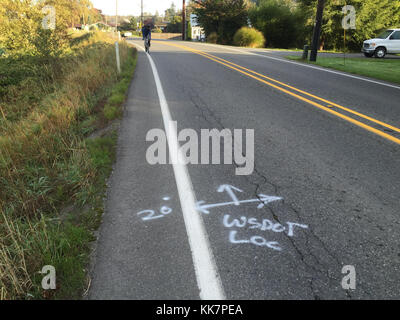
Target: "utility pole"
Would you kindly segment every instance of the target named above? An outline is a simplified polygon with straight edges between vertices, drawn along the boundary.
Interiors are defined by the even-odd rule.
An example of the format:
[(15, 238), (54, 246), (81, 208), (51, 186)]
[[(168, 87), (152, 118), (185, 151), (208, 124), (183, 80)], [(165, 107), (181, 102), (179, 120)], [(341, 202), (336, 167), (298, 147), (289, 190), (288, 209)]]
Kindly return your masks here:
[(143, 11), (143, 0), (141, 0), (141, 27), (143, 27), (144, 20)]
[(313, 33), (312, 46), (311, 50), (310, 61), (311, 61), (315, 62), (317, 59), (317, 55), (318, 49), (320, 42), (320, 38), (322, 23), (324, 6), (325, 0), (318, 0), (317, 9), (316, 20), (314, 29)]
[(186, 27), (186, 0), (183, 0), (182, 11), (182, 40), (185, 41), (186, 29), (185, 31)]

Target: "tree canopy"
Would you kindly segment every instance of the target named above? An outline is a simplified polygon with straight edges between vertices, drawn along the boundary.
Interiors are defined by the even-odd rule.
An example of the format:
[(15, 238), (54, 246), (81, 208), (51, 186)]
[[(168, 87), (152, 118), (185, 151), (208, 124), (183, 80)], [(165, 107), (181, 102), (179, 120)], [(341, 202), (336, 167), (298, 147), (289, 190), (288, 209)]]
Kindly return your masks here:
[(217, 42), (224, 44), (232, 43), (234, 34), (243, 26), (247, 25), (248, 11), (248, 1), (244, 0), (194, 0), (194, 6), (193, 13), (196, 14), (198, 23), (202, 26), (205, 32), (206, 36), (208, 36), (213, 33), (216, 33), (217, 37)]
[[(346, 31), (347, 35), (347, 42), (350, 49), (359, 50), (361, 45), (364, 40), (374, 37), (384, 29), (392, 27), (400, 27), (400, 1), (392, 0), (382, 0), (378, 1), (372, 0), (333, 0), (329, 1), (325, 1), (324, 13), (321, 38), (321, 42), (324, 47), (328, 49), (342, 49), (343, 45), (344, 31), (342, 27), (342, 21), (344, 14), (342, 11), (343, 6), (348, 5), (354, 6), (356, 15), (356, 29), (350, 29)], [(296, 2), (301, 10), (308, 19), (305, 26), (307, 35), (311, 35), (313, 26), (317, 0), (297, 0)]]
[[(218, 43), (231, 43), (233, 35), (240, 28), (250, 22), (251, 26), (261, 31), (266, 39), (267, 46), (284, 48), (299, 47), (310, 43), (316, 14), (317, 0), (192, 0), (193, 11), (197, 16), (197, 21), (203, 28), (207, 36), (216, 34)], [(344, 31), (342, 25), (342, 20), (345, 15), (341, 9), (346, 5), (354, 6), (356, 15), (356, 29), (347, 30), (347, 44), (350, 49), (359, 50), (363, 41), (375, 36), (384, 29), (392, 27), (400, 27), (400, 0), (325, 0), (325, 6), (321, 38), (321, 44), (327, 49), (335, 49), (339, 50), (343, 48)]]
[[(14, 54), (27, 53), (33, 55), (56, 55), (63, 51), (68, 45), (68, 28), (78, 23), (95, 23), (99, 18), (99, 12), (93, 9), (91, 2), (87, 0), (2, 0), (2, 4), (0, 8), (0, 47), (4, 48), (6, 52), (10, 52)], [(43, 24), (52, 20), (50, 15), (54, 13), (55, 17), (55, 23), (54, 28), (47, 27)]]
[(267, 46), (271, 47), (288, 48), (301, 46), (305, 36), (305, 27), (306, 19), (302, 11), (290, 1), (274, 0), (260, 0), (249, 9), (249, 18), (252, 26), (261, 31), (265, 37)]

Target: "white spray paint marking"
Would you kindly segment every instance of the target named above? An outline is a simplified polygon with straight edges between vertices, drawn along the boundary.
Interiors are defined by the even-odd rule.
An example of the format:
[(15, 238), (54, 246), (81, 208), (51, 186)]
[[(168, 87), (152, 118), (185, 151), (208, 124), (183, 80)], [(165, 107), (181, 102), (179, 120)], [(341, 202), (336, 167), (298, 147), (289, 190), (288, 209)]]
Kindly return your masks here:
[(279, 243), (275, 241), (268, 241), (264, 238), (260, 236), (253, 236), (249, 239), (237, 239), (237, 231), (235, 230), (231, 230), (229, 234), (229, 239), (230, 243), (235, 244), (250, 244), (250, 243), (260, 247), (265, 246), (277, 251), (282, 251), (282, 248), (278, 247)]
[[(170, 125), (172, 121), (169, 108), (157, 69), (151, 56), (145, 53), (149, 60), (155, 81), (165, 129), (167, 136), (170, 153), (174, 160), (173, 168), (181, 205), (183, 215), (192, 255), (195, 272), (200, 293), (200, 298), (204, 300), (224, 300), (225, 296), (221, 281), (217, 269), (205, 227), (201, 216), (196, 209), (196, 198), (194, 193), (192, 183), (186, 165), (184, 165), (184, 158), (182, 154), (179, 150), (179, 146), (176, 127)], [(144, 51), (143, 47), (139, 46)]]
[[(272, 202), (278, 201), (283, 199), (280, 197), (271, 196), (260, 194), (258, 196), (259, 198), (254, 199), (242, 200), (238, 201), (239, 204), (250, 203), (259, 203), (257, 207), (259, 209), (263, 208), (266, 205)], [(204, 205), (205, 201), (198, 201), (196, 207), (198, 211), (203, 213), (206, 214), (210, 214), (209, 209), (217, 207), (220, 207), (232, 205), (236, 205), (237, 202), (227, 202), (211, 204), (205, 204)]]
[[(257, 229), (261, 231), (269, 231), (275, 233), (281, 233), (287, 230), (287, 235), (290, 237), (294, 237), (294, 227), (305, 229), (309, 229), (307, 225), (291, 222), (287, 222), (287, 227), (279, 223), (275, 223), (268, 219), (262, 219), (262, 221), (258, 221), (257, 218), (248, 218), (244, 216), (240, 217), (240, 219), (230, 219), (230, 215), (226, 214), (223, 219), (223, 224), (227, 229), (237, 228), (242, 229), (249, 225), (249, 229)], [(247, 236), (246, 238), (237, 236), (237, 230), (230, 230), (229, 235), (229, 242), (233, 244), (251, 244), (262, 247), (263, 246), (270, 248), (277, 251), (282, 251), (282, 249), (277, 241), (269, 241), (262, 236), (257, 235), (251, 236)]]
[(274, 196), (270, 196), (262, 194), (258, 194), (258, 198), (254, 199), (239, 200), (233, 191), (242, 192), (244, 191), (231, 185), (225, 184), (218, 187), (217, 191), (221, 193), (225, 191), (232, 200), (232, 201), (228, 202), (224, 202), (212, 204), (205, 204), (205, 201), (198, 201), (196, 205), (197, 210), (202, 213), (206, 214), (210, 213), (209, 209), (213, 208), (233, 205), (238, 206), (245, 203), (255, 203), (253, 202), (259, 203), (257, 207), (259, 209), (263, 208), (266, 205), (272, 202), (283, 200), (283, 198)]
[(228, 194), (232, 199), (235, 205), (238, 206), (240, 205), (240, 202), (236, 196), (234, 192), (234, 191), (243, 192), (242, 190), (230, 185), (222, 185), (216, 190), (221, 193), (226, 191)]
[[(138, 216), (142, 216), (142, 219), (143, 221), (154, 220), (158, 219), (163, 218), (167, 215), (168, 215), (173, 211), (172, 208), (171, 208), (167, 206), (161, 206), (161, 207), (159, 211), (161, 212), (157, 215), (155, 211), (150, 209), (141, 211), (137, 213)], [(164, 202), (165, 201), (169, 201), (170, 199), (170, 197), (163, 197)]]
[[(240, 52), (243, 54), (254, 55), (269, 59), (275, 60), (286, 63), (293, 64), (304, 67), (318, 70), (347, 77), (368, 82), (388, 87), (396, 89), (400, 89), (400, 87), (395, 85), (388, 84), (383, 82), (373, 80), (357, 76), (336, 71), (307, 64), (288, 60), (269, 56), (257, 53), (247, 51), (235, 48), (230, 47), (224, 48), (226, 47), (222, 48), (225, 49), (233, 51)], [(214, 46), (220, 48), (222, 47), (217, 45), (211, 44), (205, 44), (208, 46)]]
[[(260, 209), (269, 204), (276, 201), (283, 200), (283, 198), (279, 197), (260, 194), (259, 193), (258, 198), (251, 199), (239, 200), (233, 191), (243, 192), (242, 190), (231, 185), (223, 184), (217, 188), (217, 191), (221, 193), (223, 192), (227, 192), (228, 196), (233, 200), (229, 202), (225, 202), (210, 204), (205, 204), (205, 201), (198, 201), (196, 204), (196, 209), (201, 213), (206, 214), (210, 213), (209, 209), (213, 208), (233, 205), (238, 206), (242, 204), (251, 203), (258, 203), (257, 208)], [(145, 210), (139, 212), (138, 215), (147, 213), (150, 215), (150, 211), (154, 212), (154, 210)], [(145, 220), (149, 220), (161, 218), (164, 216), (152, 216), (152, 219), (142, 219)], [(166, 201), (170, 200), (170, 197), (164, 197), (163, 200)], [(163, 207), (161, 207), (160, 212), (165, 215), (163, 212)], [(166, 213), (169, 214), (170, 212)]]
[[(222, 223), (225, 228), (230, 229), (229, 234), (229, 242), (233, 244), (251, 244), (260, 247), (266, 247), (278, 251), (282, 251), (282, 249), (277, 241), (269, 241), (262, 236), (258, 235), (243, 236), (237, 236), (238, 231), (233, 229), (244, 229), (246, 228), (253, 233), (255, 229), (264, 232), (279, 233), (287, 232), (286, 233), (288, 237), (294, 237), (294, 229), (308, 229), (308, 225), (292, 222), (287, 222), (284, 224), (274, 222), (268, 219), (242, 216), (239, 218), (231, 218), (231, 214), (225, 214), (223, 218)], [(258, 199), (239, 200), (235, 195), (234, 190), (238, 192), (243, 192), (242, 190), (231, 185), (223, 184), (216, 189), (220, 193), (225, 192), (234, 201), (221, 203), (202, 205), (203, 201), (197, 202), (197, 209), (199, 213), (210, 214), (208, 209), (218, 207), (233, 205), (237, 206), (246, 203), (258, 202), (258, 208), (262, 208), (267, 204), (279, 200), (283, 200), (282, 198), (260, 194)], [(142, 216), (142, 220), (145, 221), (159, 219), (165, 217), (173, 211), (172, 209), (166, 206), (161, 206), (159, 214), (156, 214), (154, 210), (146, 210), (140, 211), (137, 215)], [(163, 197), (163, 201), (168, 201), (171, 197)]]
[(154, 220), (158, 219), (163, 218), (168, 214), (172, 212), (172, 209), (167, 207), (162, 207), (160, 210), (161, 214), (157, 215), (156, 216), (156, 212), (153, 210), (144, 210), (137, 213), (137, 215), (145, 215), (142, 219), (143, 221)]
[(257, 218), (248, 218), (243, 216), (239, 219), (232, 219), (230, 222), (230, 215), (226, 214), (223, 219), (223, 223), (226, 228), (234, 228), (232, 227), (244, 228), (247, 224), (249, 227), (249, 229), (258, 229), (262, 231), (271, 231), (276, 233), (280, 233), (286, 231), (289, 237), (294, 237), (294, 227), (302, 228), (303, 229), (307, 229), (308, 227), (307, 225), (291, 222), (286, 222), (287, 227), (279, 223), (275, 223), (268, 219), (263, 219), (260, 223)]

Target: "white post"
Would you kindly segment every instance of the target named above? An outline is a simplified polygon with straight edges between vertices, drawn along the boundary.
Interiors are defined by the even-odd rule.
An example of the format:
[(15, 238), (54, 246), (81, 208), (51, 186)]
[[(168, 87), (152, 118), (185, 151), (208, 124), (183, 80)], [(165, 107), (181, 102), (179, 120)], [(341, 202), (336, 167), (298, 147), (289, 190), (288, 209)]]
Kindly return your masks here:
[(118, 41), (115, 42), (116, 54), (116, 58), (118, 73), (121, 73), (120, 61), (119, 46), (119, 45)]

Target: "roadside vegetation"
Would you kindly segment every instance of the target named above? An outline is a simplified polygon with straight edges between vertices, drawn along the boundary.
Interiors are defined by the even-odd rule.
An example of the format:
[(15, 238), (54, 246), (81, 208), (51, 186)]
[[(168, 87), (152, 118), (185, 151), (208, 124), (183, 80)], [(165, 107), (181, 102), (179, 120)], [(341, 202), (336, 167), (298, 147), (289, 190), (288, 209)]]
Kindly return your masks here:
[(304, 44), (304, 42), (307, 37), (307, 30), (306, 26), (307, 22), (307, 17), (304, 13), (303, 7), (294, 2), (273, 0), (266, 0), (262, 1), (258, 1), (255, 5), (250, 5), (248, 11), (249, 20), (254, 27), (262, 32), (267, 41), (266, 40), (267, 47), (278, 48), (301, 48)]
[[(122, 115), (122, 105), (136, 65), (136, 50), (120, 41), (122, 73), (118, 74), (116, 66), (114, 38), (105, 33), (82, 32), (71, 34), (70, 30), (54, 30), (57, 36), (50, 30), (40, 31), (41, 16), (33, 15), (32, 30), (25, 46), (11, 47), (13, 34), (3, 36), (0, 42), (6, 53), (0, 57), (0, 261), (0, 299), (80, 299), (88, 284), (86, 270), (89, 259), (91, 241), (95, 240), (93, 232), (99, 225), (102, 213), (106, 179), (110, 174), (115, 152), (116, 136), (116, 127), (108, 125)], [(42, 275), (38, 273), (47, 264), (56, 268), (57, 289), (44, 291), (41, 287)], [(22, 6), (25, 2), (7, 0), (4, 6), (22, 4), (12, 10), (40, 10), (34, 6)], [(50, 50), (44, 46), (36, 46), (38, 37), (42, 41), (54, 41), (54, 46)], [(13, 19), (6, 10), (0, 12), (1, 24), (7, 19)], [(58, 28), (68, 28), (62, 25)]]
[(264, 47), (265, 39), (262, 33), (259, 31), (253, 28), (245, 27), (243, 27), (237, 31), (234, 36), (233, 40), (235, 45), (239, 46), (255, 48), (260, 48)]
[[(71, 55), (63, 58), (54, 65), (44, 64), (48, 69), (44, 78), (42, 72), (34, 73), (20, 81), (10, 84), (1, 97), (0, 146), (0, 291), (2, 299), (51, 298), (79, 298), (86, 281), (85, 267), (88, 262), (89, 246), (93, 238), (92, 231), (97, 228), (103, 209), (104, 181), (109, 175), (114, 157), (115, 133), (93, 139), (88, 138), (93, 132), (106, 126), (108, 122), (119, 117), (122, 112), (121, 108), (135, 65), (134, 49), (121, 44), (120, 48), (123, 73), (119, 76), (116, 71), (113, 40), (102, 34), (95, 34), (75, 46)], [(45, 264), (56, 267), (58, 288), (49, 295), (41, 290), (40, 283), (42, 276), (37, 273)], [(2, 59), (0, 65), (11, 64), (9, 59)], [(37, 66), (34, 59), (29, 66), (34, 70)]]
[(348, 58), (344, 61), (343, 57), (319, 57), (316, 63), (304, 61), (299, 56), (288, 56), (289, 59), (307, 63), (315, 64), (320, 66), (338, 70), (360, 75), (378, 79), (386, 81), (400, 84), (400, 59), (376, 59), (354, 58)]
[[(270, 48), (302, 48), (306, 44), (310, 45), (315, 19), (317, 0), (258, 0), (254, 1), (244, 0), (191, 0), (193, 11), (197, 16), (198, 23), (203, 27), (208, 41), (223, 44), (235, 44), (234, 35), (241, 28), (250, 25), (261, 32), (266, 40), (265, 47)], [(391, 0), (354, 0), (350, 2), (343, 0), (325, 1), (325, 5), (320, 49), (338, 52), (343, 51), (344, 35), (342, 24), (343, 15), (342, 8), (350, 4), (356, 9), (356, 29), (348, 30), (346, 36), (346, 50), (359, 52), (363, 41), (374, 37), (383, 30), (392, 27), (400, 26), (400, 2)]]

